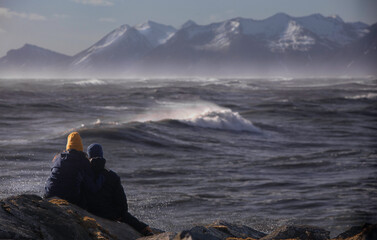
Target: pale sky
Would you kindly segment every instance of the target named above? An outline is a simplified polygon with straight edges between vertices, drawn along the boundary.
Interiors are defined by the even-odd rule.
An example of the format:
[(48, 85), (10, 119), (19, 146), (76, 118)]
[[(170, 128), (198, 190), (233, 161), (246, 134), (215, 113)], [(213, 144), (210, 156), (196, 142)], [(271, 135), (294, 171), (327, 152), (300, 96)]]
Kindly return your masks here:
[(69, 55), (73, 55), (85, 49), (97, 41), (109, 32), (123, 24), (135, 25), (150, 20), (178, 28), (188, 20), (192, 20), (199, 24), (206, 24), (225, 20), (236, 17), (240, 17), (256, 19), (264, 19), (279, 12), (283, 12), (295, 17), (319, 13), (325, 16), (337, 14), (346, 22), (362, 21), (368, 24), (377, 23), (377, 0), (0, 0), (0, 57), (4, 56), (10, 49), (19, 48), (28, 43)]

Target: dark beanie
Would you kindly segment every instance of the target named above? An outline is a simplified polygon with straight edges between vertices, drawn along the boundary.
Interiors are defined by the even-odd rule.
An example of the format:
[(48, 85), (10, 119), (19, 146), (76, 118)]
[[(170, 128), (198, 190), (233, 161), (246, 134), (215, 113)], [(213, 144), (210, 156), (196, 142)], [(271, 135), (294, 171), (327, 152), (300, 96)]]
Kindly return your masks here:
[(94, 158), (103, 158), (103, 153), (102, 146), (100, 144), (94, 143), (89, 146), (88, 145), (87, 152), (89, 159)]

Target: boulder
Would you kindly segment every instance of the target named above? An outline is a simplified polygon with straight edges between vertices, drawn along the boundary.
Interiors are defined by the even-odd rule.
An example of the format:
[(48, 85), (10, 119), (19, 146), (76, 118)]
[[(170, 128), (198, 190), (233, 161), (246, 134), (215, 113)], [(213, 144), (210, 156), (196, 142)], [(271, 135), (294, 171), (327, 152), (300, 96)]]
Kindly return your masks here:
[(42, 239), (52, 239), (56, 240), (61, 239), (103, 239), (122, 239), (129, 240), (141, 237), (139, 233), (131, 227), (126, 224), (107, 220), (93, 215), (75, 205), (71, 204), (64, 200), (57, 198), (47, 200), (35, 195), (18, 195), (0, 200), (0, 239), (31, 239), (35, 240)]
[(138, 240), (174, 240), (174, 237), (178, 234), (171, 232), (164, 232), (166, 233), (162, 233), (156, 234), (152, 236), (144, 237), (136, 239)]
[(220, 220), (208, 226), (210, 228), (214, 228), (225, 233), (229, 234), (234, 238), (248, 238), (259, 239), (265, 236), (266, 236), (266, 234), (262, 232), (256, 230), (250, 227), (243, 225), (232, 224), (224, 221)]
[(239, 239), (257, 239), (261, 238), (267, 234), (263, 233), (246, 226), (233, 224), (222, 221), (218, 221), (212, 224), (204, 226), (198, 226), (194, 227), (189, 230), (185, 230), (177, 234), (173, 239), (176, 240), (223, 240), (228, 239), (226, 240)]
[(355, 226), (337, 236), (334, 240), (376, 240), (377, 238), (377, 224), (365, 224), (362, 226)]
[(263, 238), (260, 239), (263, 240), (267, 240), (288, 239), (313, 240), (325, 240), (330, 239), (330, 232), (320, 228), (308, 226), (282, 226)]

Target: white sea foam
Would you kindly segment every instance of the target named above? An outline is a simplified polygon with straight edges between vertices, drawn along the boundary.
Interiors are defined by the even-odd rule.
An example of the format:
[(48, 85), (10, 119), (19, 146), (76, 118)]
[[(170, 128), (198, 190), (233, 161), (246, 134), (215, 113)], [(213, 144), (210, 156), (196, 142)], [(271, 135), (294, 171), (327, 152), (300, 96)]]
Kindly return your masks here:
[[(96, 121), (91, 124), (95, 126), (105, 125), (109, 126), (110, 125), (119, 125), (119, 122), (112, 121), (108, 121), (104, 122), (100, 119), (97, 119)], [(85, 127), (85, 125), (82, 125), (82, 127)]]
[(377, 93), (369, 93), (365, 94), (352, 96), (348, 96), (344, 98), (348, 99), (372, 99), (377, 98)]
[(159, 121), (168, 119), (177, 120), (188, 125), (206, 128), (219, 129), (237, 131), (259, 132), (261, 131), (248, 120), (242, 117), (239, 113), (235, 112), (230, 109), (221, 107), (217, 105), (207, 102), (185, 103), (180, 103), (160, 102), (158, 106), (153, 108), (153, 110), (147, 113), (138, 116), (132, 120), (141, 122), (152, 121)]
[(31, 140), (27, 139), (7, 139), (3, 140), (0, 140), (0, 145), (16, 144), (26, 144), (31, 142)]
[(267, 79), (267, 81), (275, 82), (276, 81), (291, 81), (295, 79), (291, 77), (285, 77), (281, 76), (280, 78), (280, 76), (278, 77)]
[(221, 129), (237, 131), (244, 131), (257, 132), (261, 131), (257, 128), (248, 120), (239, 115), (239, 113), (231, 111), (230, 109), (222, 109), (224, 110), (212, 111), (208, 111), (198, 115), (189, 119), (181, 120), (181, 121), (190, 125), (195, 126), (206, 128)]
[(107, 83), (105, 81), (93, 78), (94, 79), (90, 79), (76, 82), (75, 84), (82, 86), (95, 85), (106, 85)]
[(96, 106), (97, 109), (102, 109), (116, 111), (121, 111), (129, 109), (128, 107), (122, 106)]

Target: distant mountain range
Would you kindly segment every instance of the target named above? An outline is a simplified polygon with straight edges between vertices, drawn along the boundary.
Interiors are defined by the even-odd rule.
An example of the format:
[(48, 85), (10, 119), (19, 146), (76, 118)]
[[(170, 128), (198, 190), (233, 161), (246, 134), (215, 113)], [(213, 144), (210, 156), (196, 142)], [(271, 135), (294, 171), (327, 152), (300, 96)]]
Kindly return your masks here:
[(0, 58), (0, 76), (98, 76), (119, 77), (139, 75), (154, 76), (182, 75), (263, 76), (290, 75), (306, 76), (353, 75), (377, 75), (377, 24), (370, 26), (362, 22), (346, 23), (338, 16), (325, 17), (319, 14), (315, 14), (304, 17), (293, 17), (283, 13), (279, 13), (264, 20), (257, 20), (241, 18), (235, 18), (220, 22), (207, 25), (199, 25), (192, 21), (185, 22), (180, 29), (150, 21), (134, 26), (122, 25), (105, 36), (93, 45), (73, 56), (68, 56), (28, 44), (19, 49), (9, 51), (4, 57)]

